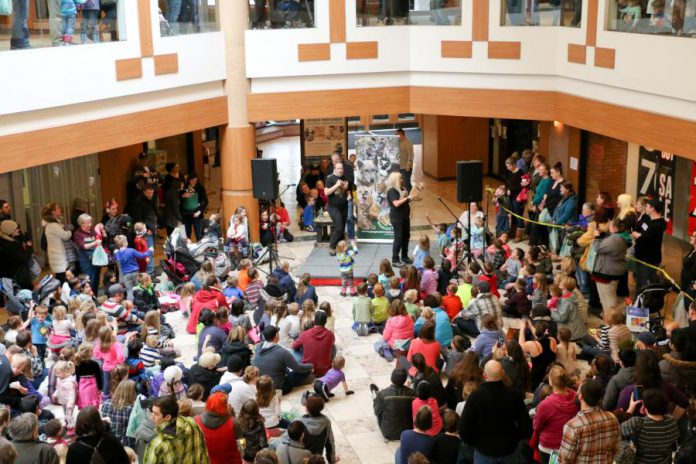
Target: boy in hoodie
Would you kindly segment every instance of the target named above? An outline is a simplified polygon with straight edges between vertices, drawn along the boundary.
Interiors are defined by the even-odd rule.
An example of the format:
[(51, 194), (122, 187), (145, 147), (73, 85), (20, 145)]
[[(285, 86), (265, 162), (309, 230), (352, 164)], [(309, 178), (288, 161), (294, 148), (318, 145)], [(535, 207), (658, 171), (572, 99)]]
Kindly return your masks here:
[(324, 408), (325, 404), (324, 400), (319, 396), (312, 396), (307, 399), (306, 408), (307, 413), (299, 419), (305, 426), (307, 431), (304, 437), (304, 441), (306, 448), (313, 454), (323, 455), (325, 449), (327, 463), (332, 464), (337, 463), (336, 448), (330, 420), (326, 416), (321, 413)]
[(307, 429), (303, 422), (299, 420), (295, 420), (288, 427), (287, 432), (284, 436), (281, 444), (276, 449), (280, 464), (291, 464), (303, 462), (308, 458), (312, 456), (311, 452), (305, 448), (304, 441), (304, 437), (307, 433)]
[(328, 318), (326, 312), (320, 310), (316, 312), (314, 319), (314, 327), (301, 333), (299, 337), (295, 340), (292, 346), (293, 350), (299, 351), (301, 348), (303, 353), (302, 362), (313, 365), (315, 375), (322, 376), (331, 368), (331, 361), (335, 352), (334, 344), (335, 340), (334, 334), (325, 327)]
[[(267, 375), (272, 378), (276, 387), (282, 390), (283, 394), (288, 394), (294, 387), (302, 385), (306, 383), (313, 369), (312, 364), (306, 364), (298, 363), (290, 352), (278, 345), (279, 337), (278, 329), (273, 326), (266, 326), (263, 331), (264, 341), (257, 344), (252, 364), (258, 368), (260, 375)], [(287, 372), (289, 368), (293, 372)]]
[(289, 262), (283, 261), (278, 268), (274, 269), (272, 275), (278, 279), (279, 285), (283, 291), (287, 296), (287, 301), (294, 301), (297, 289), (294, 281), (292, 277), (289, 272), (290, 268)]
[(186, 331), (191, 334), (196, 334), (200, 314), (203, 309), (207, 308), (213, 311), (223, 307), (228, 308), (227, 300), (220, 289), (220, 285), (216, 276), (212, 275), (207, 277), (203, 288), (195, 293), (193, 298), (191, 307), (192, 311), (186, 326)]
[(113, 239), (118, 249), (114, 253), (114, 258), (120, 265), (121, 283), (125, 285), (127, 294), (127, 299), (133, 301), (133, 289), (138, 283), (138, 277), (139, 267), (137, 259), (143, 259), (153, 257), (153, 250), (149, 249), (143, 253), (128, 247), (128, 241), (125, 235), (118, 235)]
[(631, 348), (625, 348), (619, 351), (619, 364), (620, 368), (617, 374), (611, 378), (606, 388), (602, 403), (602, 409), (609, 411), (613, 411), (616, 406), (620, 392), (627, 386), (635, 383), (635, 374), (636, 352)]
[(122, 304), (124, 298), (125, 290), (121, 284), (113, 284), (108, 288), (107, 293), (108, 299), (102, 305), (100, 309), (108, 315), (117, 320), (118, 326), (118, 335), (124, 335), (129, 331), (139, 330), (139, 327), (142, 323), (142, 314), (138, 314), (136, 311), (132, 311)]

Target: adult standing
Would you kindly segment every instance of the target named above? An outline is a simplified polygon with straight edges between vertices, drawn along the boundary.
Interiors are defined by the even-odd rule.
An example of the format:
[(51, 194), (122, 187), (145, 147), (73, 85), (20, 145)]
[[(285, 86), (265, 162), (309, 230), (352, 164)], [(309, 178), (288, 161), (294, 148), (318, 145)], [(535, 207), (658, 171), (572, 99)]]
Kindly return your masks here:
[[(542, 212), (546, 210), (545, 214), (541, 214), (539, 217), (539, 222), (551, 222), (552, 216), (556, 208), (562, 199), (561, 186), (565, 180), (563, 176), (562, 166), (560, 162), (552, 166), (549, 172), (551, 178), (553, 182), (549, 188), (539, 208)], [(544, 232), (547, 237), (550, 232), (550, 229), (546, 227)]]
[(532, 423), (524, 403), (518, 393), (505, 386), (504, 381), (505, 374), (502, 366), (498, 361), (492, 360), (486, 363), (484, 370), (485, 383), (468, 396), (459, 423), (459, 434), (463, 441), (474, 448), (474, 463), (490, 463), (511, 464), (519, 462), (517, 450), (520, 441), (527, 440), (532, 436)]
[(5, 200), (0, 200), (0, 222), (7, 220), (11, 220), (12, 218), (12, 210), (11, 206), (9, 202)]
[(413, 143), (408, 138), (403, 129), (400, 128), (396, 130), (396, 134), (399, 138), (399, 149), (400, 171), (406, 191), (410, 192), (412, 188), (411, 179), (413, 170), (414, 154)]
[[(146, 225), (147, 229), (145, 237), (148, 249), (154, 249), (155, 243), (155, 237), (157, 233), (158, 225), (158, 211), (157, 200), (154, 194), (155, 190), (154, 185), (148, 183), (143, 186), (142, 192), (133, 202), (130, 209), (131, 215), (134, 222), (142, 222)], [(154, 261), (152, 258), (147, 265), (147, 274), (154, 275)]]
[(38, 440), (39, 434), (39, 424), (38, 417), (33, 413), (25, 413), (12, 420), (9, 426), (9, 433), (12, 439), (18, 455), (15, 464), (59, 464), (60, 461), (56, 452), (51, 446)]
[[(532, 199), (529, 215), (530, 219), (537, 220), (542, 208), (542, 204), (544, 199), (553, 183), (549, 173), (550, 169), (548, 163), (542, 162), (537, 165), (533, 179), (538, 178), (534, 190), (534, 195)], [(530, 245), (539, 245), (546, 244), (547, 240), (543, 233), (542, 227), (530, 222)]]
[(387, 198), (390, 210), (390, 221), (392, 225), (394, 233), (394, 239), (392, 249), (392, 265), (397, 266), (404, 264), (412, 264), (412, 260), (408, 256), (408, 248), (410, 237), (410, 203), (412, 196), (404, 189), (402, 173), (394, 172), (389, 175), (387, 182)]
[(548, 464), (552, 453), (558, 451), (561, 443), (564, 424), (574, 418), (578, 411), (578, 407), (575, 402), (576, 392), (569, 387), (571, 383), (562, 365), (554, 365), (549, 372), (549, 383), (553, 392), (538, 404), (534, 418), (534, 429), (539, 438), (539, 448), (542, 464)]
[(596, 250), (596, 258), (592, 275), (592, 279), (596, 284), (600, 300), (604, 311), (609, 312), (619, 304), (619, 299), (617, 295), (618, 282), (627, 269), (627, 263), (626, 254), (628, 247), (628, 235), (621, 233), (620, 227), (624, 226), (620, 220), (616, 219), (610, 223), (610, 235), (606, 236), (599, 229), (595, 229), (595, 234), (597, 238), (594, 245)]
[(33, 289), (33, 285), (32, 278), (28, 263), (33, 253), (32, 242), (21, 242), (22, 233), (18, 224), (12, 220), (6, 220), (0, 223), (0, 254), (3, 258), (0, 261), (0, 277), (13, 279), (21, 287), (25, 289)]
[(168, 236), (183, 222), (183, 218), (181, 210), (181, 204), (180, 195), (183, 185), (183, 179), (176, 178), (168, 183), (168, 188), (165, 192), (164, 197), (164, 210), (162, 219), (162, 223), (166, 228)]
[[(522, 190), (522, 181), (523, 171), (517, 167), (516, 158), (510, 157), (505, 160), (505, 166), (509, 172), (506, 179), (506, 187), (511, 207), (512, 212), (522, 217), (524, 209), (524, 202), (517, 201), (518, 196)], [(510, 233), (514, 233), (516, 242), (522, 241), (524, 234), (524, 229), (525, 225), (523, 220), (513, 216), (511, 219)]]
[(76, 422), (75, 430), (76, 440), (68, 447), (67, 462), (78, 464), (90, 464), (95, 453), (99, 455), (105, 464), (125, 464), (129, 462), (129, 459), (122, 444), (112, 433), (107, 431), (97, 408), (92, 406), (88, 406), (79, 411)]
[[(49, 203), (42, 208), (42, 222), (44, 226), (44, 232), (46, 239), (46, 250), (49, 264), (51, 271), (61, 282), (65, 282), (65, 273), (69, 266), (71, 261), (75, 262), (75, 252), (71, 241), (72, 233), (70, 229), (62, 223), (62, 208), (56, 203)], [(73, 260), (68, 260), (68, 247), (72, 253)]]
[(334, 165), (333, 174), (326, 177), (326, 183), (325, 192), (328, 197), (328, 211), (333, 223), (333, 227), (330, 240), (329, 253), (332, 257), (336, 255), (336, 247), (339, 241), (344, 239), (348, 210), (348, 198), (349, 184), (344, 177), (344, 169), (343, 164), (339, 162)]
[[(552, 221), (554, 225), (565, 226), (575, 219), (577, 208), (577, 198), (572, 183), (568, 181), (564, 181), (560, 187), (561, 199), (558, 205), (555, 209), (552, 215)], [(550, 240), (549, 240), (551, 249), (554, 254), (558, 253), (561, 245), (565, 237), (565, 229), (554, 228), (551, 232)], [(551, 238), (555, 236), (555, 243)]]
[(230, 446), (230, 443), (236, 443), (237, 439), (237, 434), (235, 430), (237, 424), (232, 416), (232, 412), (227, 400), (227, 395), (222, 391), (211, 394), (205, 405), (205, 411), (200, 415), (195, 417), (196, 422), (203, 432), (211, 464), (242, 464), (242, 460), (237, 446)]
[[(666, 220), (662, 217), (663, 206), (657, 199), (648, 200), (645, 210), (649, 218), (649, 222), (642, 223), (638, 229), (632, 233), (635, 243), (635, 258), (655, 267), (659, 266), (662, 260), (662, 243), (664, 234), (667, 228)], [(637, 262), (634, 272), (637, 292), (650, 283), (655, 283), (657, 275), (656, 269)]]
[(592, 379), (586, 381), (581, 387), (577, 396), (580, 401), (580, 412), (571, 420), (564, 427), (558, 462), (562, 464), (583, 463), (612, 463), (619, 449), (620, 439), (620, 429), (618, 421), (612, 413), (601, 410), (600, 405), (603, 394), (603, 388), (600, 381)]
[(12, 34), (11, 35), (10, 46), (11, 50), (31, 48), (30, 41), (30, 34), (28, 26), (29, 10), (29, 0), (12, 0), (13, 12)]
[(174, 462), (182, 464), (209, 464), (209, 459), (205, 439), (202, 431), (194, 419), (190, 417), (183, 417), (179, 415), (179, 407), (175, 397), (170, 395), (155, 399), (152, 406), (152, 420), (156, 427), (157, 435), (148, 445), (146, 449), (144, 462), (148, 464), (166, 464)]
[[(690, 249), (688, 253), (683, 257), (680, 283), (682, 290), (692, 297), (696, 297), (696, 231), (690, 234), (689, 239)], [(684, 309), (685, 313), (688, 313), (690, 300), (688, 298), (684, 298)], [(672, 316), (676, 318), (676, 314)]]
[(348, 182), (347, 203), (347, 215), (346, 220), (348, 239), (355, 239), (355, 225), (356, 221), (353, 192), (356, 190), (354, 167), (351, 163), (344, 159), (340, 152), (334, 152), (331, 158), (333, 164), (342, 163), (344, 171), (344, 179)]
[(202, 227), (204, 214), (207, 210), (208, 202), (207, 192), (196, 173), (190, 173), (187, 178), (186, 185), (181, 195), (181, 209), (186, 230), (187, 237), (191, 238), (192, 232), (195, 232), (196, 240), (199, 241), (202, 239)]
[(90, 284), (95, 294), (97, 294), (100, 284), (99, 280), (101, 272), (101, 267), (92, 265), (92, 259), (96, 248), (101, 246), (103, 234), (99, 232), (101, 224), (93, 227), (93, 220), (91, 216), (87, 214), (82, 214), (77, 218), (78, 228), (72, 233), (73, 241), (77, 247), (77, 251), (81, 272), (88, 274), (90, 277)]

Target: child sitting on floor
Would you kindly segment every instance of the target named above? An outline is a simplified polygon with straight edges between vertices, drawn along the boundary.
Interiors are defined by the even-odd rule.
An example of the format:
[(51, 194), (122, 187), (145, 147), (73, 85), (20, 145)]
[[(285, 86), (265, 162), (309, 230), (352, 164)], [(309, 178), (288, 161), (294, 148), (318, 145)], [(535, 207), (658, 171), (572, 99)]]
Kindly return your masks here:
[(386, 321), (388, 317), (389, 300), (384, 296), (384, 287), (378, 282), (374, 287), (374, 291), (375, 297), (371, 300), (373, 310), (372, 315), (373, 331), (379, 332), (381, 334), (383, 332)]
[(352, 308), (353, 319), (354, 321), (352, 328), (359, 336), (367, 336), (370, 331), (370, 327), (372, 323), (372, 314), (373, 310), (372, 305), (372, 301), (367, 294), (367, 284), (364, 282), (358, 285), (357, 290), (358, 295), (353, 299)]

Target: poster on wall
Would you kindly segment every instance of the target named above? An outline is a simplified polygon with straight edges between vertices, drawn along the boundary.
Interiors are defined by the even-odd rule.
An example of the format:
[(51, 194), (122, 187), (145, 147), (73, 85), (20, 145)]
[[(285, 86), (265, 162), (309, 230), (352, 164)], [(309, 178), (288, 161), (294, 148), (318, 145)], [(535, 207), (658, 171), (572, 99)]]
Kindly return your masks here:
[(673, 230), (672, 213), (674, 194), (674, 172), (675, 158), (672, 153), (649, 149), (641, 146), (640, 149), (640, 160), (638, 178), (638, 185), (639, 187), (638, 196), (647, 196), (659, 200), (663, 205), (663, 216), (667, 224), (667, 233), (671, 235)]
[(399, 138), (395, 136), (375, 136), (365, 135), (356, 137), (356, 155), (355, 178), (357, 190), (357, 237), (360, 242), (383, 242), (387, 243), (393, 241), (393, 231), (389, 217), (389, 208), (387, 200), (387, 181), (389, 174), (399, 170)]
[(304, 164), (307, 165), (318, 161), (323, 157), (329, 156), (336, 151), (343, 153), (347, 148), (347, 129), (346, 118), (325, 118), (323, 119), (308, 119), (302, 121), (302, 152), (304, 159)]

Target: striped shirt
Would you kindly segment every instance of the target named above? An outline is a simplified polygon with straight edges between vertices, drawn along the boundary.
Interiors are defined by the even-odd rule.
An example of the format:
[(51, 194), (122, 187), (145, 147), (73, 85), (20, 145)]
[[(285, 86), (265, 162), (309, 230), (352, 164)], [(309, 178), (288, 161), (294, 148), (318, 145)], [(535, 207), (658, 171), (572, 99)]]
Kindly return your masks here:
[(596, 348), (606, 353), (610, 353), (610, 343), (609, 334), (610, 326), (604, 324), (599, 327), (598, 332), (599, 342)]
[(260, 297), (260, 290), (264, 287), (260, 280), (255, 280), (250, 282), (247, 287), (245, 291), (245, 298), (251, 305), (255, 310), (258, 306), (258, 302)]
[(144, 367), (149, 368), (153, 366), (160, 361), (161, 356), (159, 352), (156, 348), (153, 348), (146, 346), (141, 349), (139, 356), (143, 363)]
[(559, 455), (559, 464), (604, 464), (611, 463), (619, 450), (620, 436), (620, 429), (618, 421), (614, 415), (598, 408), (591, 408), (580, 412), (565, 425)]
[(359, 253), (357, 247), (352, 247), (354, 248), (348, 250), (344, 253), (340, 253), (336, 255), (339, 262), (339, 268), (341, 273), (353, 272), (354, 261), (353, 257)]
[(631, 439), (636, 447), (636, 451), (635, 464), (668, 464), (672, 462), (672, 453), (676, 448), (677, 441), (680, 434), (677, 422), (671, 417), (665, 416), (663, 420), (656, 421), (648, 417), (634, 417), (625, 422), (621, 426), (621, 434), (624, 439)]

